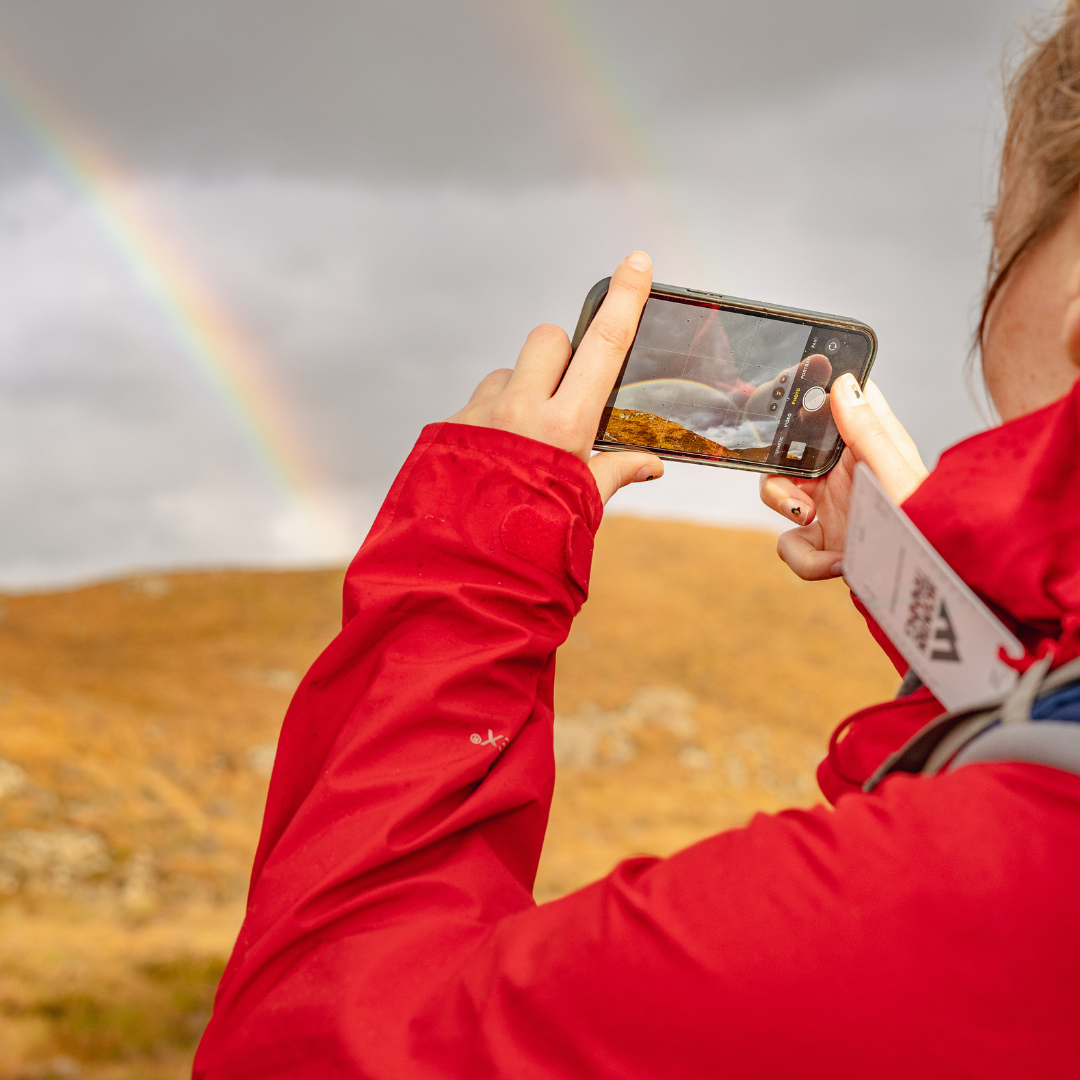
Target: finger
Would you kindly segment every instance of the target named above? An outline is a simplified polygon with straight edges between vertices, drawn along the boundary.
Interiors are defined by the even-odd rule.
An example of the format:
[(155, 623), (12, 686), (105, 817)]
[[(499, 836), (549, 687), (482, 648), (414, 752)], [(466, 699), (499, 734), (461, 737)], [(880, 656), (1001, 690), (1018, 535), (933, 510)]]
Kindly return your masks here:
[(608, 451), (595, 454), (589, 459), (589, 466), (593, 473), (602, 500), (605, 504), (616, 491), (629, 484), (656, 479), (664, 474), (664, 465), (660, 458), (645, 453)]
[(545, 400), (551, 397), (559, 383), (570, 357), (571, 350), (568, 336), (562, 328), (549, 324), (544, 324), (531, 331), (519, 355), (509, 383), (509, 389), (533, 394)]
[(763, 503), (789, 520), (801, 525), (808, 525), (814, 520), (816, 512), (814, 501), (788, 478), (777, 475), (768, 475), (762, 474), (759, 489), (761, 499)]
[(842, 572), (842, 552), (821, 549), (822, 537), (820, 526), (816, 525), (794, 529), (781, 534), (777, 542), (777, 554), (796, 575), (805, 580), (823, 580), (839, 576)]
[(841, 435), (850, 448), (856, 460), (863, 461), (869, 466), (888, 494), (898, 503), (903, 502), (919, 485), (926, 475), (925, 471), (913, 467), (873, 408), (865, 407), (870, 403), (852, 374), (844, 374), (833, 383), (833, 418)]
[(487, 400), (502, 392), (508, 383), (513, 373), (512, 369), (502, 368), (490, 372), (477, 386), (470, 397), (469, 404), (476, 404)]
[(448, 418), (448, 422), (469, 422), (466, 417), (470, 410), (496, 396), (505, 388), (513, 373), (511, 369), (496, 369), (483, 378), (474, 390), (465, 406), (455, 414)]
[(916, 470), (921, 470), (925, 475), (927, 471), (917, 447), (906, 430), (894, 415), (884, 396), (872, 380), (868, 380), (864, 392), (871, 407), (909, 464)]
[(555, 396), (569, 407), (573, 407), (585, 426), (595, 427), (634, 338), (652, 282), (652, 264), (645, 252), (634, 252), (618, 267), (612, 276), (606, 297), (586, 333)]

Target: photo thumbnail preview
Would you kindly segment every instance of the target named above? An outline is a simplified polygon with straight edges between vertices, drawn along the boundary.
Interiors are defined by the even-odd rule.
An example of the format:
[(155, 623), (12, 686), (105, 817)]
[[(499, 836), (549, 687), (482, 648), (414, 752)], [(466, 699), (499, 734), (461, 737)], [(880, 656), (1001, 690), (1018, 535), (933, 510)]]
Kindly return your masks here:
[(819, 328), (807, 323), (728, 310), (650, 296), (620, 379), (607, 403), (599, 439), (715, 458), (731, 458), (764, 463), (776, 445), (783, 444), (784, 456), (800, 462), (810, 449), (831, 451), (838, 436), (830, 415), (829, 394), (841, 345), (834, 339), (820, 342), (823, 352), (807, 355), (808, 347), (818, 346)]

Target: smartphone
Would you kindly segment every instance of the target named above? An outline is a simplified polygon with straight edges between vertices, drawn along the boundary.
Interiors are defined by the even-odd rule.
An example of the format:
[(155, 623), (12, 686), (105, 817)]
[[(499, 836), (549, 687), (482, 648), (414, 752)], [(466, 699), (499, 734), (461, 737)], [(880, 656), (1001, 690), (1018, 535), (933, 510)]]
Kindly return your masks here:
[[(594, 446), (606, 450), (647, 450), (671, 460), (812, 478), (825, 474), (838, 462), (844, 445), (831, 416), (830, 393), (835, 378), (850, 371), (864, 386), (877, 351), (877, 338), (872, 328), (856, 320), (654, 283), (630, 349), (604, 409)], [(587, 297), (571, 344), (575, 352), (608, 291), (609, 277), (597, 283)]]

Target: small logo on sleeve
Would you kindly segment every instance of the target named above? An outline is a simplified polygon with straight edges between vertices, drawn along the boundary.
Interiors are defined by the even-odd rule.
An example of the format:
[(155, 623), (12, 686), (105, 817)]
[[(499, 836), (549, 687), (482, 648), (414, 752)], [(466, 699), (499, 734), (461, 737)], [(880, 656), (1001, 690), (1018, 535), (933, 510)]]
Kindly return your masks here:
[(499, 750), (503, 749), (509, 742), (508, 737), (501, 735), (495, 735), (489, 728), (486, 739), (477, 733), (471, 734), (470, 741), (475, 745), (490, 745)]

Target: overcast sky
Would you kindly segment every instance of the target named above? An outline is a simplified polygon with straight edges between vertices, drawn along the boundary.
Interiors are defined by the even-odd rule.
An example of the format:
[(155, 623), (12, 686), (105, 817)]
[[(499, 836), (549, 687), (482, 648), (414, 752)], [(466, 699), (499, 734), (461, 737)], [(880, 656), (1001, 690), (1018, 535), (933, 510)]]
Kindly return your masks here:
[[(485, 371), (511, 363), (528, 328), (543, 320), (572, 327), (587, 289), (634, 247), (651, 251), (658, 280), (854, 316), (874, 325), (882, 342), (875, 377), (927, 457), (984, 425), (964, 384), (964, 362), (986, 255), (984, 216), (992, 196), (1002, 49), (1017, 21), (1036, 9), (1018, 0), (837, 0), (809, 5), (799, 0), (490, 0), (363, 2), (351, 0), (0, 0), (0, 383), (0, 587), (37, 587), (149, 567), (302, 564), (345, 555), (359, 540), (420, 427), (455, 410)], [(315, 543), (295, 508), (268, 480), (233, 416), (215, 400), (78, 177), (60, 168), (25, 106), (30, 98), (117, 165), (160, 228), (251, 342), (347, 526)], [(618, 495), (614, 509), (740, 524), (769, 524), (745, 475), (685, 465), (657, 484)]]

